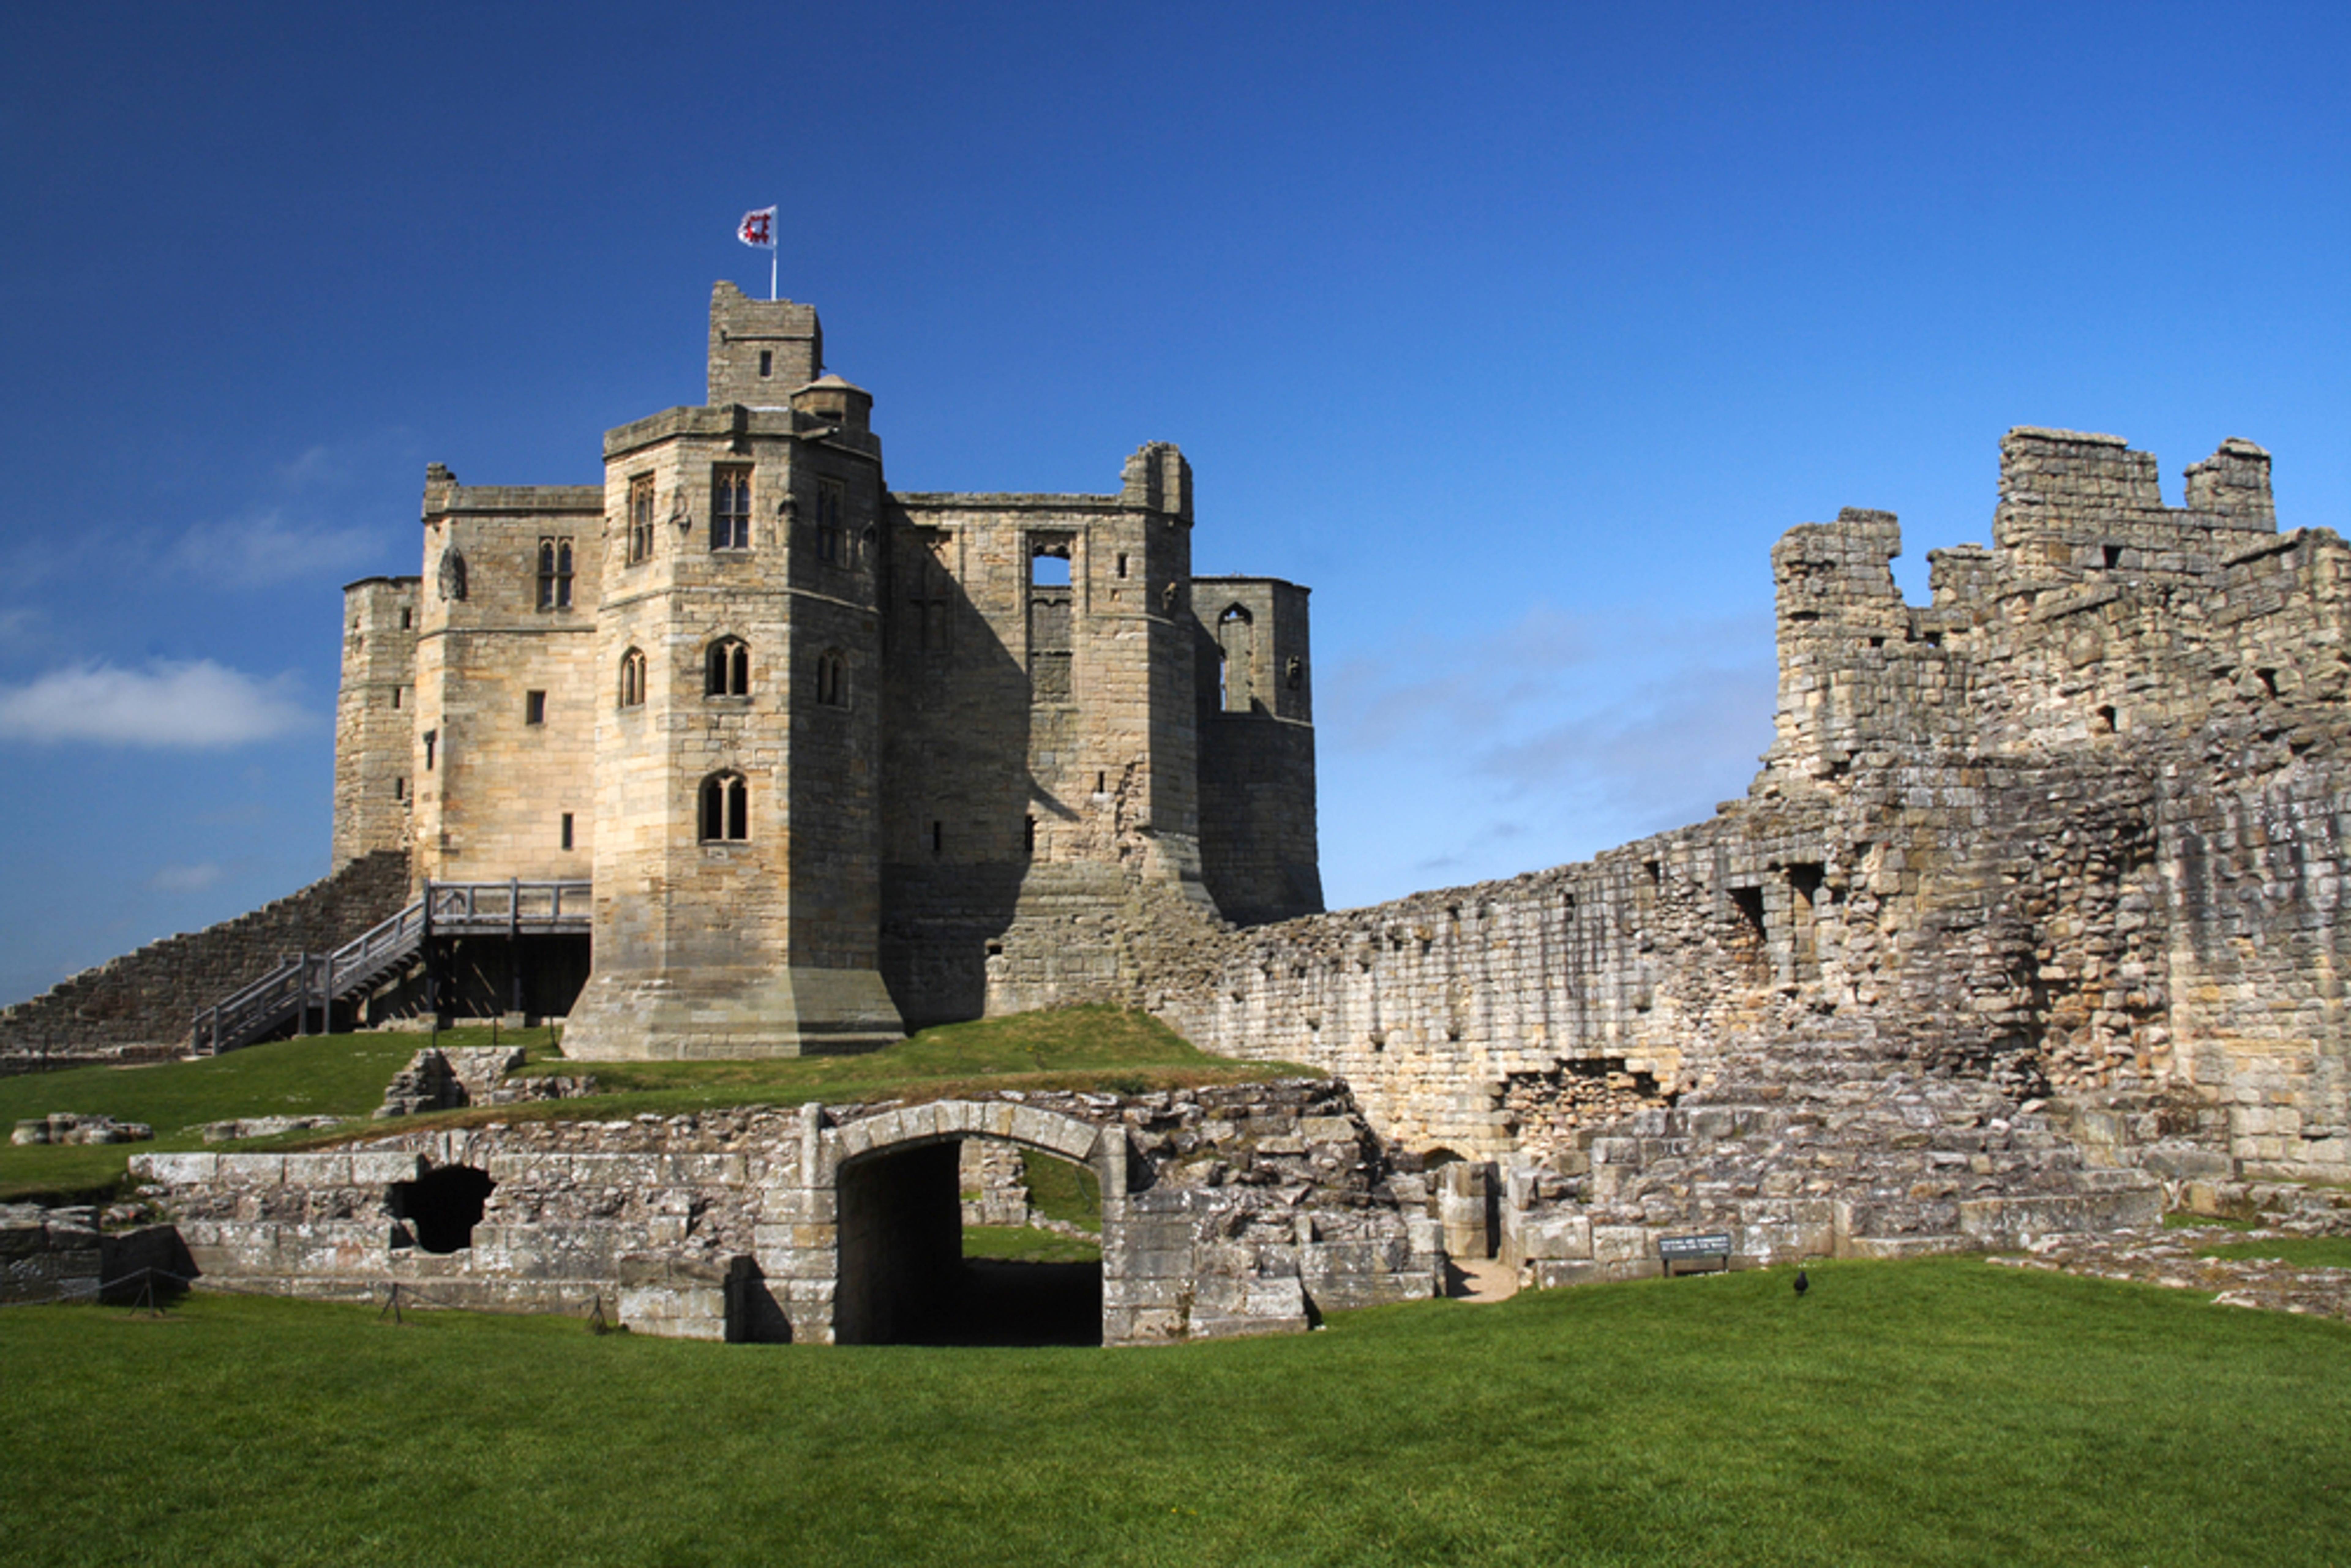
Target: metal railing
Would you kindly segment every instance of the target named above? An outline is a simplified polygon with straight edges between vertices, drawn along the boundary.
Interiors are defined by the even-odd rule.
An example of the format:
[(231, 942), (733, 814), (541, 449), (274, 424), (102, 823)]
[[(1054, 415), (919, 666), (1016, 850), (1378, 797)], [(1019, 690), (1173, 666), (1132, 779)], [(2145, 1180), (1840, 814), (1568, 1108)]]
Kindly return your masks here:
[(509, 879), (495, 883), (425, 883), (421, 898), (330, 953), (285, 955), (271, 971), (194, 1015), (190, 1045), (194, 1055), (212, 1055), (255, 1042), (290, 1020), (305, 1030), (313, 1008), (326, 1025), (334, 1001), (381, 981), (420, 953), (436, 935), (520, 936), (588, 931), (592, 884), (585, 880), (540, 882)]

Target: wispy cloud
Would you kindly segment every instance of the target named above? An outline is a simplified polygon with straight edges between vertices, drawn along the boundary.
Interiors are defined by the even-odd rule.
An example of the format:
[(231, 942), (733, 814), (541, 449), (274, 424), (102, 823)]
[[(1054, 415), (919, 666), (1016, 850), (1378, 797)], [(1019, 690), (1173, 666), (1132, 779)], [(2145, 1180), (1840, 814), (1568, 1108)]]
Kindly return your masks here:
[(225, 874), (223, 866), (209, 862), (187, 865), (167, 865), (161, 868), (149, 879), (147, 885), (152, 891), (169, 894), (196, 893), (213, 885)]
[(381, 553), (381, 540), (366, 529), (336, 527), (294, 518), (275, 508), (234, 518), (198, 523), (189, 528), (172, 547), (172, 559), (178, 566), (194, 575), (237, 586), (266, 586), (325, 573), (349, 571), (366, 565)]
[(1775, 684), (1771, 628), (1767, 617), (1698, 618), (1630, 611), (1575, 617), (1541, 607), (1511, 625), (1464, 638), (1405, 640), (1383, 655), (1325, 670), (1318, 692), (1318, 729), (1330, 760), (1324, 770), (1416, 779), (1425, 802), (1397, 801), (1395, 809), (1447, 827), (1420, 835), (1433, 854), (1412, 864), (1422, 875), (1504, 862), (1517, 839), (1549, 851), (1573, 841), (1583, 852), (1705, 817), (1719, 800), (1742, 793), (1771, 738)]
[(92, 663), (49, 672), (23, 685), (0, 685), (0, 737), (47, 743), (78, 741), (160, 748), (223, 748), (268, 739), (308, 725), (311, 716), (297, 702), (290, 675), (261, 680), (206, 660), (155, 663), (139, 670)]

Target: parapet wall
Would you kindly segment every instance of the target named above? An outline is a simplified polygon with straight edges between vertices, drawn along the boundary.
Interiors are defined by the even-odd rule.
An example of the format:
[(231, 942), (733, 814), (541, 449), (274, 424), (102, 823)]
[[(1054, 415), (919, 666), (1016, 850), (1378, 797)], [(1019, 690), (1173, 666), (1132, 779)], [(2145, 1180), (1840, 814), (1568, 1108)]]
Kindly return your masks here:
[(409, 899), (408, 858), (399, 852), (377, 852), (350, 862), (325, 879), (257, 910), (194, 933), (173, 936), (71, 977), (46, 993), (0, 1011), (0, 1054), (16, 1055), (134, 1045), (184, 1050), (194, 1013), (270, 970), (285, 954), (330, 951), (398, 912)]

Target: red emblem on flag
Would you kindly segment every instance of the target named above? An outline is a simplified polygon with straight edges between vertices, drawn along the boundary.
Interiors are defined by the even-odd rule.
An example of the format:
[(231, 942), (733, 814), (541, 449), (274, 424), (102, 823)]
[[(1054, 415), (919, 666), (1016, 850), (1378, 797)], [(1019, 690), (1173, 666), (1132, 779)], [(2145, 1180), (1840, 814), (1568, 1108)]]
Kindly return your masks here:
[(746, 213), (738, 227), (738, 238), (747, 246), (764, 248), (774, 248), (776, 244), (774, 227), (778, 208), (772, 207)]

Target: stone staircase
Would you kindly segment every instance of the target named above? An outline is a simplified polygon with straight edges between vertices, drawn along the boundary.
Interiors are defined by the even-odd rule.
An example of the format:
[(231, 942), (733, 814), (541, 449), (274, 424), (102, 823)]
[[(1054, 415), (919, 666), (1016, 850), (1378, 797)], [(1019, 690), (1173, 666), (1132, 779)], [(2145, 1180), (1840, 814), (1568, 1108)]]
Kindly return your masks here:
[(1812, 1257), (1881, 1257), (2014, 1248), (2043, 1236), (2156, 1223), (2163, 1208), (2161, 1184), (2140, 1170), (2093, 1167), (2043, 1113), (2017, 1105), (1984, 1082), (1923, 1072), (1864, 1039), (1785, 1037), (1726, 1060), (1710, 1082), (1669, 1108), (1647, 1110), (1578, 1135), (1579, 1148), (1544, 1166), (1510, 1168), (1500, 1204), (1502, 1256), (1539, 1285), (1659, 1273), (1657, 1238), (1691, 1231), (1728, 1231), (1735, 1267)]

